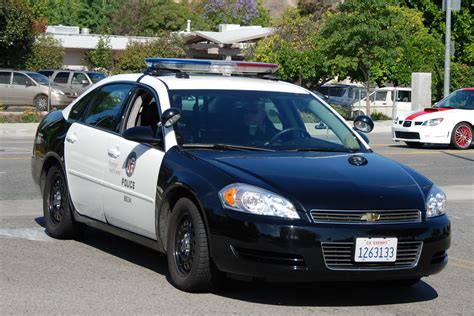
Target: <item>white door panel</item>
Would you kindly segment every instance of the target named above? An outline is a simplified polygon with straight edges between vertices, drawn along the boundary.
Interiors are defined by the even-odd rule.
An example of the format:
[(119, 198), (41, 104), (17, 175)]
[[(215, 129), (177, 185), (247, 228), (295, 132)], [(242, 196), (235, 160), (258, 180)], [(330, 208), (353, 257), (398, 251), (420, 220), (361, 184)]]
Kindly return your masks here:
[(158, 176), (159, 171), (164, 154), (165, 153), (149, 146), (130, 141), (116, 135), (111, 135), (107, 148), (108, 153), (107, 160), (108, 164), (105, 170), (104, 181), (104, 212), (108, 223), (132, 232), (145, 236), (149, 238), (156, 239), (155, 225), (155, 201)]
[(71, 199), (76, 210), (81, 214), (105, 222), (105, 218), (102, 205), (103, 177), (107, 161), (107, 144), (110, 133), (82, 124), (74, 123), (69, 129), (66, 138), (64, 150), (66, 172)]

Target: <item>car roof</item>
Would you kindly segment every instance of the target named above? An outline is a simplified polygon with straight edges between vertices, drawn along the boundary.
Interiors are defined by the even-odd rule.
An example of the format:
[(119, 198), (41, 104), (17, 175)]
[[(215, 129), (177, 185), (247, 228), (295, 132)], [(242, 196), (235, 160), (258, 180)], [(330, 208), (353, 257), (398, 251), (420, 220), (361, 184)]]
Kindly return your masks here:
[(189, 78), (178, 78), (173, 75), (168, 76), (155, 77), (164, 82), (170, 90), (241, 90), (264, 91), (309, 94), (307, 90), (296, 85), (281, 81), (266, 79), (253, 78), (238, 76), (201, 75), (189, 75)]

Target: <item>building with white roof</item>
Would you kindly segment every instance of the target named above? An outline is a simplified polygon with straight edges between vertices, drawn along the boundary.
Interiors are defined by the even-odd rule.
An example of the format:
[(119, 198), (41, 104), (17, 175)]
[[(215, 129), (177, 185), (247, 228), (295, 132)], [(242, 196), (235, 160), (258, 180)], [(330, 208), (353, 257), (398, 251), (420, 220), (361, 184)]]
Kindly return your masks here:
[[(219, 32), (212, 32), (200, 31), (190, 32), (190, 22), (188, 22), (187, 31), (178, 33), (183, 36), (188, 47), (187, 54), (187, 58), (208, 59), (241, 60), (244, 58), (243, 51), (246, 47), (255, 43), (259, 40), (272, 34), (273, 28), (264, 28), (260, 26), (244, 26), (229, 24), (225, 24), (219, 25)], [(130, 42), (139, 42), (144, 43), (156, 39), (152, 37), (106, 35), (90, 34), (88, 29), (75, 26), (48, 26), (46, 30), (46, 34), (51, 34), (53, 38), (60, 41), (65, 50), (65, 54), (63, 58), (64, 67), (71, 69), (82, 69), (86, 68), (84, 62), (87, 52), (96, 48), (101, 36), (108, 39), (111, 46), (114, 60), (124, 50)]]
[(63, 58), (63, 62), (64, 66), (70, 69), (85, 69), (84, 62), (87, 52), (96, 48), (101, 36), (108, 39), (112, 50), (113, 58), (116, 58), (120, 52), (125, 50), (129, 42), (142, 42), (142, 43), (153, 40), (153, 37), (124, 36), (112, 35), (107, 35), (89, 34), (89, 30), (86, 28), (81, 29), (76, 26), (60, 26), (48, 26), (46, 30), (46, 34), (51, 34), (53, 38), (60, 41), (65, 50), (65, 54)]
[(260, 26), (243, 26), (231, 24), (220, 24), (218, 32), (197, 31), (185, 34), (185, 41), (188, 47), (187, 54), (187, 58), (210, 59), (241, 60), (244, 58), (243, 50), (273, 33), (273, 28), (264, 28)]

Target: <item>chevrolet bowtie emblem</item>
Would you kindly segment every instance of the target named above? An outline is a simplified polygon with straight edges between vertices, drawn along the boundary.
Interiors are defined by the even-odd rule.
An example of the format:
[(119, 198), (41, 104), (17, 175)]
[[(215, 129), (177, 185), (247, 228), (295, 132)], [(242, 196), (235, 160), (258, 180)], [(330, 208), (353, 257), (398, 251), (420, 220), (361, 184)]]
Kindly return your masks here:
[(361, 216), (361, 220), (369, 221), (371, 222), (378, 221), (380, 218), (380, 214), (374, 213), (366, 213)]

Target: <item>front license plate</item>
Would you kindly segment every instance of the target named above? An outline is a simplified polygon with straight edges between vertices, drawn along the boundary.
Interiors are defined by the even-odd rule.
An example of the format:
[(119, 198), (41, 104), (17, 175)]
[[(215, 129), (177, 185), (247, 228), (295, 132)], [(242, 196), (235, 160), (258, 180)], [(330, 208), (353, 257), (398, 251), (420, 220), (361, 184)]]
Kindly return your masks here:
[(355, 262), (396, 262), (397, 246), (397, 238), (356, 238), (356, 246), (354, 258)]

